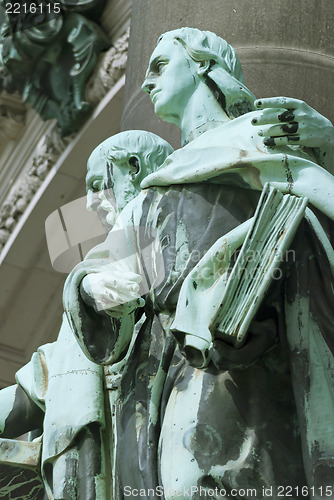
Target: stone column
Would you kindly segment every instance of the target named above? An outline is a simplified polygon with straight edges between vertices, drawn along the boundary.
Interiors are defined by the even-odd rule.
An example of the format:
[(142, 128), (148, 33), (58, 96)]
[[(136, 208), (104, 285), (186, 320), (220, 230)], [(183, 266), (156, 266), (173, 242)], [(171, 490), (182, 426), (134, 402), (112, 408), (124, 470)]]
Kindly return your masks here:
[(146, 129), (154, 132), (171, 141), (174, 147), (180, 147), (180, 136), (175, 126), (164, 123), (155, 116), (149, 98), (140, 89), (150, 55), (160, 34), (166, 31), (184, 26), (196, 27), (200, 29), (213, 31), (227, 40), (237, 51), (244, 69), (246, 84), (257, 97), (265, 97), (283, 95), (303, 99), (334, 122), (334, 101), (332, 97), (334, 76), (334, 0), (300, 0), (296, 1), (286, 0), (210, 0), (206, 2), (198, 0), (133, 0), (131, 30), (122, 129)]

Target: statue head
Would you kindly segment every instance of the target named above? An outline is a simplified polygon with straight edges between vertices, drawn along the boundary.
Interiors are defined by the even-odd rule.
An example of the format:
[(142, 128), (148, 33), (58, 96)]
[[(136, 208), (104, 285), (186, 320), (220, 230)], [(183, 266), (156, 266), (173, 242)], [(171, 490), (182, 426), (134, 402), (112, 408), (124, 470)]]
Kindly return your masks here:
[[(150, 60), (149, 66), (142, 89), (150, 94), (157, 115), (164, 119), (164, 106), (173, 109), (173, 98), (176, 106), (180, 107), (182, 98), (186, 102), (186, 95), (195, 90), (196, 86), (199, 82), (204, 82), (211, 91), (223, 109), (230, 118), (235, 118), (254, 109), (254, 95), (243, 85), (243, 71), (235, 50), (224, 40), (212, 32), (199, 30), (194, 28), (180, 28), (161, 35)], [(163, 102), (163, 92), (165, 96), (165, 102)], [(162, 81), (167, 72), (166, 78)]]
[(107, 139), (94, 149), (88, 160), (86, 181), (87, 201), (87, 210), (96, 210), (100, 218), (105, 219), (109, 225), (113, 225), (116, 215), (136, 196), (141, 192), (140, 184), (144, 177), (156, 170), (174, 150), (169, 143), (153, 133), (137, 130), (132, 130), (119, 133)]

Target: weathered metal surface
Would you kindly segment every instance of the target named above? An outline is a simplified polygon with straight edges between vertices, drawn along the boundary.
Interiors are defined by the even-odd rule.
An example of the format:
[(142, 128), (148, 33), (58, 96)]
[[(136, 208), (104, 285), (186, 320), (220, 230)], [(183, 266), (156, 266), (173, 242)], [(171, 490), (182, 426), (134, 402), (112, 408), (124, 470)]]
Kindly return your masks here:
[(15, 440), (0, 438), (0, 464), (12, 464), (16, 466), (19, 466), (36, 469), (39, 466), (41, 454), (41, 442), (31, 442)]
[(41, 442), (30, 442), (0, 438), (0, 498), (7, 500), (42, 500), (46, 499), (42, 480), (39, 472), (41, 456)]
[[(134, 490), (144, 496), (149, 487), (158, 496), (158, 487), (164, 486), (164, 499), (173, 499), (178, 488), (193, 492), (192, 498), (199, 498), (200, 487), (208, 493), (220, 488), (216, 498), (227, 497), (235, 487), (239, 492), (254, 487), (256, 497), (263, 498), (263, 489), (274, 488), (277, 496), (280, 487), (297, 489), (308, 484), (315, 489), (326, 486), (326, 473), (332, 467), (333, 445), (333, 428), (327, 424), (333, 421), (333, 357), (328, 350), (332, 347), (333, 280), (324, 233), (332, 229), (334, 180), (330, 173), (334, 139), (333, 126), (328, 120), (301, 101), (285, 98), (273, 98), (252, 102), (252, 94), (242, 85), (242, 72), (235, 51), (215, 34), (187, 28), (163, 34), (152, 55), (143, 88), (150, 95), (156, 114), (165, 121), (176, 124), (181, 130), (184, 147), (171, 154), (160, 168), (142, 181), (143, 193), (127, 205), (118, 222), (126, 228), (129, 247), (141, 255), (139, 226), (158, 233), (166, 273), (164, 281), (151, 289), (143, 304), (138, 293), (140, 278), (151, 274), (149, 267), (142, 266), (139, 258), (120, 263), (116, 232), (111, 231), (104, 243), (90, 253), (85, 262), (86, 274), (90, 274), (88, 262), (92, 258), (91, 272), (99, 304), (115, 322), (103, 329), (105, 346), (95, 359), (101, 362), (118, 362), (123, 354), (111, 359), (107, 343), (119, 335), (130, 342), (129, 330), (122, 332), (134, 310), (144, 307), (147, 319), (135, 340), (122, 376), (114, 415), (116, 439), (115, 487), (117, 499)], [(247, 313), (249, 321), (244, 344), (236, 348), (217, 335), (213, 324), (208, 337), (202, 328), (203, 316), (212, 318), (223, 295), (211, 304), (208, 298), (212, 287), (227, 267), (228, 275), (235, 261), (226, 266), (224, 258), (202, 283), (190, 279), (192, 268), (209, 254), (215, 259), (218, 242), (222, 243), (221, 255), (225, 255), (226, 236), (246, 223), (252, 236), (254, 228), (249, 221), (256, 211), (259, 192), (267, 182), (291, 199), (301, 198), (301, 209), (287, 244), (296, 258), (279, 264), (280, 278), (270, 277), (270, 284)], [(88, 305), (100, 312), (90, 299), (87, 276), (79, 275), (70, 294), (65, 294), (65, 303), (83, 348), (92, 354), (103, 346), (90, 322)], [(315, 235), (307, 217), (303, 218), (307, 198), (317, 209), (317, 215), (324, 234)], [(310, 316), (297, 330), (281, 301), (291, 304), (296, 317)], [(206, 343), (191, 345), (184, 341), (191, 323), (198, 328), (197, 339)], [(261, 235), (256, 243), (271, 256), (275, 251)], [(112, 262), (111, 275), (95, 267), (98, 260), (102, 263)], [(182, 287), (189, 277), (190, 294), (181, 302)], [(303, 347), (303, 358), (297, 361), (295, 335)], [(176, 313), (184, 321), (179, 329), (170, 324)], [(151, 269), (157, 269), (158, 251), (151, 255)], [(315, 355), (313, 342), (307, 343), (304, 339), (317, 337), (315, 344), (322, 356)], [(79, 291), (78, 281), (86, 286), (87, 297)], [(247, 308), (243, 295), (239, 294), (234, 298)], [(317, 414), (321, 397), (327, 409)], [(123, 304), (114, 300), (123, 294), (127, 297)], [(298, 292), (307, 297), (306, 304), (298, 299)], [(240, 247), (246, 236), (245, 230), (238, 241)], [(324, 282), (327, 293), (319, 293)], [(276, 234), (268, 230), (269, 241)], [(234, 247), (232, 257), (240, 250)]]
[(0, 498), (7, 500), (46, 500), (46, 498), (41, 478), (37, 475), (35, 471), (21, 468), (10, 465), (10, 466), (2, 464), (0, 466)]
[[(307, 485), (315, 495), (329, 486), (326, 482), (333, 463), (333, 385), (334, 373), (333, 344), (333, 218), (334, 177), (328, 172), (334, 146), (334, 128), (329, 121), (303, 102), (281, 97), (257, 101), (244, 85), (241, 66), (234, 48), (211, 32), (185, 28), (164, 33), (152, 55), (143, 88), (150, 95), (157, 116), (180, 127), (184, 147), (170, 154), (170, 147), (162, 148), (156, 135), (150, 145), (139, 140), (142, 154), (130, 148), (131, 133), (125, 133), (126, 145), (106, 141), (90, 156), (87, 180), (89, 206), (103, 212), (106, 225), (115, 222), (108, 191), (111, 187), (121, 212), (104, 243), (91, 250), (68, 276), (63, 297), (66, 314), (58, 343), (41, 347), (31, 363), (18, 373), (18, 381), (33, 401), (45, 411), (42, 466), (53, 464), (53, 485), (43, 471), (50, 491), (71, 490), (72, 496), (89, 487), (90, 499), (107, 498), (112, 476), (114, 497), (118, 500), (131, 496), (174, 498), (179, 488), (195, 499), (217, 490), (216, 498), (237, 497), (265, 497), (264, 490), (274, 490), (273, 498), (280, 496), (280, 489), (298, 491)], [(258, 281), (251, 306), (241, 292), (232, 297), (248, 317), (241, 345), (230, 345), (215, 325), (216, 311), (225, 297), (215, 285), (235, 276), (233, 269), (249, 239), (261, 257), (278, 266), (282, 274)], [(290, 210), (283, 211), (286, 225), (270, 230), (270, 223), (283, 214), (269, 202), (267, 206), (259, 198), (264, 187), (299, 210), (289, 229), (287, 225)], [(293, 252), (293, 259), (282, 262), (277, 257), (282, 239)], [(209, 272), (201, 281), (191, 275), (197, 264)], [(152, 172), (142, 180), (142, 165), (149, 161)], [(193, 326), (196, 330), (196, 343), (187, 342)], [(61, 400), (65, 396), (76, 403), (74, 409)], [(105, 371), (102, 388), (102, 365), (114, 365)], [(255, 283), (241, 279), (248, 291)], [(143, 320), (137, 333), (134, 326), (142, 315)], [(257, 222), (267, 226), (257, 234)], [(73, 332), (83, 352), (74, 343)], [(138, 196), (140, 179), (143, 190)]]
[(2, 29), (0, 42), (1, 50), (1, 65), (0, 86), (10, 92), (18, 91), (26, 102), (36, 110), (44, 120), (56, 118), (60, 127), (62, 135), (66, 136), (78, 129), (90, 109), (90, 105), (84, 98), (85, 85), (96, 64), (97, 57), (101, 51), (111, 47), (107, 37), (94, 20), (105, 2), (93, 1), (63, 2), (31, 4), (16, 4), (16, 10), (10, 4), (6, 4), (6, 12), (2, 7)]

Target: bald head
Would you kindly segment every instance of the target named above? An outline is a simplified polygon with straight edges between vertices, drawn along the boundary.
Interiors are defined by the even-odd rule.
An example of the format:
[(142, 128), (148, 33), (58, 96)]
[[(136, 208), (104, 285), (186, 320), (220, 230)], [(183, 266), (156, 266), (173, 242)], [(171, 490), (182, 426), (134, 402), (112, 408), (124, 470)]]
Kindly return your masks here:
[(150, 132), (132, 130), (119, 133), (103, 141), (92, 153), (88, 160), (86, 181), (87, 201), (87, 209), (96, 210), (100, 218), (106, 218), (110, 225), (115, 217), (116, 212), (120, 212), (140, 191), (140, 183), (147, 175), (155, 171), (173, 151), (172, 147), (160, 137)]

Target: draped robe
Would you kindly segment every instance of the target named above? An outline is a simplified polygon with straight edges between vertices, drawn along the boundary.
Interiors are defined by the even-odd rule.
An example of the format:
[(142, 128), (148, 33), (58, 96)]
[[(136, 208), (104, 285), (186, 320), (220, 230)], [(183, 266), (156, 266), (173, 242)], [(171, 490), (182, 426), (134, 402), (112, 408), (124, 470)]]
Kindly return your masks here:
[[(125, 354), (129, 340), (122, 344), (118, 338), (130, 339), (134, 320), (134, 314), (116, 319), (95, 312), (83, 302), (79, 290), (82, 277), (91, 272), (101, 272), (104, 265), (119, 267), (126, 274), (126, 267), (149, 278), (150, 288), (144, 309), (147, 318), (128, 355), (127, 365), (121, 381), (112, 432), (115, 436), (115, 498), (122, 499), (131, 488), (155, 490), (150, 498), (161, 498), (159, 486), (164, 486), (164, 498), (169, 499), (178, 488), (217, 488), (228, 493), (232, 488), (257, 489), (256, 498), (264, 498), (263, 488), (273, 487), (273, 498), (277, 497), (279, 486), (293, 488), (292, 499), (297, 497), (296, 489), (307, 485), (314, 488), (314, 496), (320, 498), (320, 488), (331, 484), (333, 476), (334, 439), (333, 420), (333, 269), (332, 176), (314, 163), (311, 153), (294, 148), (266, 148), (258, 144), (249, 125), (252, 113), (208, 132), (171, 155), (162, 167), (144, 181), (145, 190), (127, 206), (120, 218), (117, 229), (123, 228), (127, 243), (126, 259), (122, 260), (112, 231), (104, 243), (90, 252), (82, 266), (74, 270), (65, 284), (64, 304), (72, 327), (85, 353), (98, 363), (114, 363)], [(220, 341), (212, 343), (206, 368), (195, 368), (185, 352), (181, 353), (170, 327), (177, 311), (181, 286), (188, 286), (186, 277), (216, 241), (253, 216), (262, 186), (267, 181), (280, 190), (308, 198), (312, 217), (302, 221), (291, 244), (294, 260), (282, 263), (282, 279), (273, 282), (251, 324), (245, 345), (238, 350)], [(143, 232), (137, 229), (154, 230), (160, 251), (153, 244), (145, 263), (141, 258)], [(161, 256), (165, 278), (157, 280), (157, 268), (161, 269)], [(192, 499), (199, 494), (193, 489)]]

